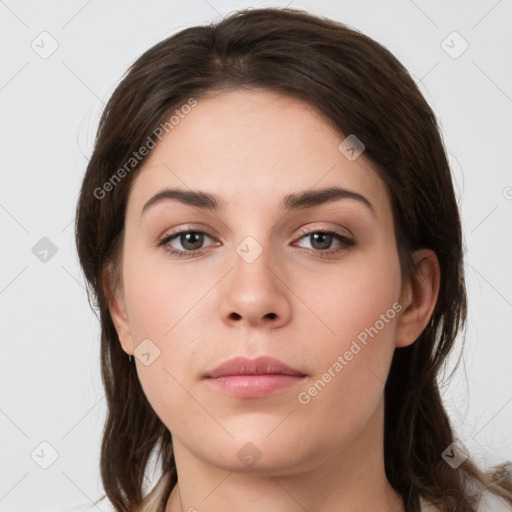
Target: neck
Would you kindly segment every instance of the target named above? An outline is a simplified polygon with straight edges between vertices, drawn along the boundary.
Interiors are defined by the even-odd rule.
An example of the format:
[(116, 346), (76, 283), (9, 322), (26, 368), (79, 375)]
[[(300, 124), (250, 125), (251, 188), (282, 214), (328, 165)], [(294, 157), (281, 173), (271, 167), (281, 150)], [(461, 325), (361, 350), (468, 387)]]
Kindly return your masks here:
[(392, 489), (385, 475), (383, 451), (383, 405), (376, 410), (376, 417), (371, 419), (361, 433), (341, 450), (334, 451), (326, 458), (313, 466), (285, 472), (254, 468), (250, 473), (228, 468), (215, 467), (195, 457), (178, 441), (173, 441), (178, 473), (178, 482), (167, 503), (166, 512), (216, 512), (226, 510), (234, 512), (259, 512), (264, 509), (279, 512), (299, 512), (313, 510), (317, 512), (337, 511), (344, 512), (398, 512), (404, 510), (401, 497)]

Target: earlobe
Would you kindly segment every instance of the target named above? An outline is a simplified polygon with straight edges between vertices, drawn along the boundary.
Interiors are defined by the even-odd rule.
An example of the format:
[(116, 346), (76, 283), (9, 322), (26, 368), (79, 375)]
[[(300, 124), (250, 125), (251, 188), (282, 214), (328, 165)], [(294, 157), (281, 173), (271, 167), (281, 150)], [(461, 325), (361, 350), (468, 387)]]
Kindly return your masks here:
[(421, 334), (430, 321), (438, 296), (440, 284), (440, 269), (438, 260), (436, 255), (432, 250), (426, 249), (422, 249), (415, 252), (413, 256), (416, 268), (407, 284), (403, 294), (403, 310), (397, 322), (396, 339), (395, 347), (404, 347), (412, 344)]
[(110, 314), (121, 344), (124, 351), (129, 355), (133, 355), (134, 351), (133, 341), (123, 293), (120, 286), (113, 289), (110, 269), (106, 269), (103, 275), (103, 287), (105, 296), (107, 301)]

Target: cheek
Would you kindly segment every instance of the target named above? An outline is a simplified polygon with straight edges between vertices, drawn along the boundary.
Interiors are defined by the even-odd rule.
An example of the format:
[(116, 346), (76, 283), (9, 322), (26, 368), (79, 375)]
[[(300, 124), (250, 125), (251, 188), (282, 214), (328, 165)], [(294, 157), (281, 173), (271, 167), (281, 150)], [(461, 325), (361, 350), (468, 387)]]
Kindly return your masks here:
[(189, 276), (177, 266), (173, 269), (160, 254), (149, 256), (141, 250), (139, 255), (135, 250), (125, 261), (123, 277), (125, 284), (125, 294), (130, 326), (135, 337), (135, 344), (146, 338), (154, 339), (155, 343), (160, 344), (171, 338), (176, 327), (188, 315), (204, 293), (205, 286), (190, 286), (194, 281), (194, 276)]
[[(197, 364), (196, 359), (201, 353), (200, 343), (205, 337), (204, 327), (197, 317), (202, 298), (211, 285), (203, 279), (198, 286), (190, 286), (194, 282), (194, 276), (178, 269), (172, 271), (161, 257), (157, 261), (148, 255), (138, 254), (135, 249), (124, 261), (123, 273), (125, 296), (131, 332), (135, 348), (137, 371), (145, 394), (157, 414), (162, 418), (171, 410), (181, 409), (190, 402), (190, 398), (179, 383), (188, 386), (186, 381), (192, 374), (188, 371)], [(196, 414), (200, 415), (200, 411), (189, 406), (187, 414), (192, 417)], [(144, 357), (137, 358), (137, 354), (147, 354), (150, 362), (147, 366), (143, 363)]]
[[(382, 327), (381, 316), (390, 310), (389, 315), (384, 320), (393, 320), (396, 316), (396, 310), (392, 307), (400, 298), (401, 274), (398, 256), (393, 250), (377, 252), (348, 260), (329, 272), (324, 272), (296, 280), (294, 290), (308, 309), (309, 322), (322, 338), (331, 340), (330, 346), (340, 350), (360, 333), (373, 326), (377, 322), (380, 331)], [(386, 329), (384, 334), (389, 335), (388, 322), (386, 322)]]
[(375, 257), (370, 261), (360, 262), (361, 266), (345, 269), (337, 276), (316, 280), (317, 286), (309, 288), (311, 310), (323, 312), (320, 316), (323, 326), (318, 323), (316, 331), (322, 328), (323, 336), (314, 336), (319, 341), (312, 347), (308, 356), (315, 373), (297, 397), (299, 403), (305, 407), (308, 416), (323, 424), (332, 436), (357, 432), (370, 417), (381, 398), (395, 346), (395, 332), (397, 319), (402, 307), (398, 302), (401, 282), (398, 258), (391, 251), (390, 256)]

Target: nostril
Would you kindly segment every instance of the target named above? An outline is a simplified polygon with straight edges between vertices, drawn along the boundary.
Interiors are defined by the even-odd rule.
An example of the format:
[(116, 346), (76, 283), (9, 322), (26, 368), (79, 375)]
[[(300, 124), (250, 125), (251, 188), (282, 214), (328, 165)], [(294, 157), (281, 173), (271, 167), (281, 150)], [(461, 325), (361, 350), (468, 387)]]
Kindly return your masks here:
[(275, 317), (278, 316), (274, 313), (268, 313), (266, 316), (271, 319), (277, 318)]
[(239, 320), (241, 317), (242, 316), (234, 312), (232, 313), (231, 313), (230, 317), (235, 320)]

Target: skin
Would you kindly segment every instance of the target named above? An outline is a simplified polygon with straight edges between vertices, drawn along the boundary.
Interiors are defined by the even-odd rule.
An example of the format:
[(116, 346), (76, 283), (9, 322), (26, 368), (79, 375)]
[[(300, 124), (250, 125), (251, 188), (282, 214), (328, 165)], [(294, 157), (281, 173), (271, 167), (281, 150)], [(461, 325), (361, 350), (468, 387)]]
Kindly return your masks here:
[[(390, 201), (386, 187), (364, 155), (350, 162), (337, 147), (344, 138), (308, 104), (267, 91), (234, 90), (200, 100), (195, 108), (153, 149), (133, 184), (127, 206), (122, 263), (122, 287), (109, 291), (111, 313), (124, 351), (132, 355), (143, 339), (151, 339), (150, 351), (160, 354), (148, 367), (135, 357), (139, 378), (152, 407), (172, 433), (179, 481), (168, 501), (166, 511), (262, 511), (403, 511), (402, 499), (391, 489), (384, 472), (383, 435), (384, 385), (395, 348), (413, 344), (430, 319), (439, 288), (439, 267), (435, 254), (425, 249), (414, 254), (419, 273), (409, 282), (402, 282)], [(228, 396), (210, 387), (201, 376), (222, 362), (239, 355), (251, 358), (270, 354), (307, 375), (301, 383), (270, 397), (245, 399)], [(358, 337), (396, 304), (401, 308), (355, 356), (305, 405), (298, 400), (299, 393), (309, 390)], [(286, 194), (332, 186), (341, 187), (366, 197), (373, 209), (357, 200), (347, 198), (286, 212), (280, 204)], [(141, 215), (144, 203), (167, 186), (217, 194), (226, 204), (216, 213), (172, 199), (153, 204)], [(207, 233), (195, 254), (181, 259), (157, 244), (180, 228)], [(314, 233), (320, 230), (336, 231), (356, 242), (348, 247), (335, 238), (321, 246), (300, 230)], [(251, 264), (239, 255), (236, 247), (250, 235), (264, 251)], [(243, 463), (236, 453), (250, 441), (261, 458), (252, 468)], [(167, 247), (188, 251), (192, 246), (178, 236), (167, 243)], [(320, 253), (342, 249), (328, 256)]]

